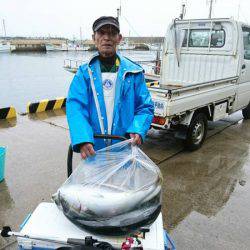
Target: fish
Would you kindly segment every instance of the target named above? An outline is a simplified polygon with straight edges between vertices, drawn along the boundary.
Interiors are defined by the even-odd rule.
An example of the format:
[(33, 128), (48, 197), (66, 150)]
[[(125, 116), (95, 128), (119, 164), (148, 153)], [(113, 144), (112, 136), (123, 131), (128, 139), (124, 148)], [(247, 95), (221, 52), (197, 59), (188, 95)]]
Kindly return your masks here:
[(161, 191), (161, 187), (151, 186), (147, 188), (137, 191), (124, 191), (116, 187), (109, 185), (98, 185), (94, 186), (77, 184), (75, 185), (70, 185), (60, 188), (57, 195), (57, 204), (62, 205), (63, 208), (69, 212), (79, 218), (83, 217), (87, 215), (94, 215), (98, 218), (109, 218), (131, 211), (145, 202), (151, 199), (155, 196)]
[(79, 227), (91, 231), (105, 235), (122, 235), (128, 232), (136, 231), (139, 227), (149, 225), (155, 221), (161, 210), (161, 186), (152, 187), (148, 190), (141, 190), (137, 192), (124, 192), (118, 189), (103, 184), (100, 188), (88, 187), (80, 185), (70, 185), (60, 189), (54, 196), (54, 201), (63, 212), (66, 217), (73, 223)]
[[(68, 219), (79, 227), (103, 234), (118, 234), (135, 229), (139, 227), (151, 224), (158, 216), (161, 210), (161, 192), (162, 176), (158, 167), (137, 147), (131, 147), (127, 141), (127, 148), (119, 148), (124, 144), (111, 146), (113, 151), (106, 152), (98, 151), (95, 157), (87, 159), (84, 163), (77, 168), (65, 183), (61, 186), (53, 197), (54, 201)], [(123, 152), (122, 155), (117, 153)]]

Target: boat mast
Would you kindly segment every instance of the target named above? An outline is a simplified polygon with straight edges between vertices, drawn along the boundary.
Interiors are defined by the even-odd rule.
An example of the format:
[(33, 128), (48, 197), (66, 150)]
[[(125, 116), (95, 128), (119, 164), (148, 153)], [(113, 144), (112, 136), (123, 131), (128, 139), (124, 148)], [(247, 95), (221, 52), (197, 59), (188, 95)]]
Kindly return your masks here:
[(238, 7), (237, 20), (239, 20), (239, 16), (240, 8), (240, 2), (239, 0)]
[(2, 21), (3, 25), (4, 36), (6, 39), (6, 31), (5, 24), (5, 20), (3, 19)]
[(209, 10), (209, 14), (208, 18), (211, 19), (212, 10), (213, 6), (213, 4), (215, 0), (208, 0), (209, 5), (210, 3)]
[(179, 17), (181, 20), (183, 19), (186, 11), (185, 6), (185, 4), (182, 4), (182, 9), (181, 13)]
[(121, 13), (121, 5), (118, 9), (117, 7), (117, 19), (119, 22), (119, 20)]
[(82, 27), (80, 27), (80, 43), (82, 46)]
[(120, 20), (121, 12), (121, 0), (120, 1), (120, 5), (118, 9), (117, 7), (117, 17), (118, 23), (120, 21), (119, 18)]

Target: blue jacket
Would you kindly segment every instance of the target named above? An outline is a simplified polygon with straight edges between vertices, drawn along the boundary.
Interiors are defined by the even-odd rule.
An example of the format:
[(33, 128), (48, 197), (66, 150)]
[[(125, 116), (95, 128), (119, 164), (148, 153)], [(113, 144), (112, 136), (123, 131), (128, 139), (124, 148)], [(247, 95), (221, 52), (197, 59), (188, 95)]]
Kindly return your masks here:
[[(71, 83), (68, 94), (66, 105), (66, 113), (69, 126), (72, 146), (74, 151), (79, 152), (79, 144), (86, 142), (94, 143), (95, 151), (108, 145), (102, 139), (94, 139), (93, 135), (102, 133), (100, 122), (100, 115), (103, 122), (103, 131), (106, 135), (108, 130), (106, 111), (101, 77), (100, 65), (97, 52), (89, 62), (80, 66)], [(126, 58), (118, 54), (120, 62), (117, 78), (115, 94), (114, 108), (112, 130), (113, 135), (125, 136), (129, 133), (139, 133), (144, 141), (144, 139), (149, 128), (153, 118), (154, 108), (149, 92), (146, 86), (142, 68), (138, 65)], [(91, 85), (91, 76), (92, 82), (95, 87), (96, 94), (100, 107), (99, 117), (95, 102), (93, 92)]]

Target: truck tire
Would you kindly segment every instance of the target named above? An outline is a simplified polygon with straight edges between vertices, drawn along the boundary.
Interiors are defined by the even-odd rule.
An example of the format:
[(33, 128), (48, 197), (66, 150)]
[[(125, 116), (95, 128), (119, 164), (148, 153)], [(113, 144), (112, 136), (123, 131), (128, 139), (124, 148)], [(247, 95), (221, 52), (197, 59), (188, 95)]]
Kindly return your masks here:
[(246, 119), (250, 119), (250, 102), (247, 107), (246, 107), (242, 110), (242, 114), (245, 120)]
[(187, 136), (185, 142), (185, 148), (189, 150), (189, 151), (193, 151), (199, 149), (203, 143), (206, 137), (207, 131), (207, 118), (206, 114), (202, 113), (195, 113), (188, 128), (187, 132)]

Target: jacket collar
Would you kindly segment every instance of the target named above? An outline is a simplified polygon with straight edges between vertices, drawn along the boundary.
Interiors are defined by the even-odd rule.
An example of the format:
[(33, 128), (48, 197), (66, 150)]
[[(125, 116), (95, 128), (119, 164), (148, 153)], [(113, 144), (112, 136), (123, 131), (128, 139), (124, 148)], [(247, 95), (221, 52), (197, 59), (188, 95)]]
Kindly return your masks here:
[[(127, 58), (123, 56), (118, 52), (116, 53), (120, 61), (120, 67), (122, 68), (123, 72), (123, 78), (125, 78), (125, 75), (128, 73), (133, 73), (144, 72), (143, 68), (139, 65)], [(99, 55), (99, 52), (96, 52), (90, 59), (88, 63), (88, 66), (91, 67), (91, 64), (95, 62), (97, 59)]]

